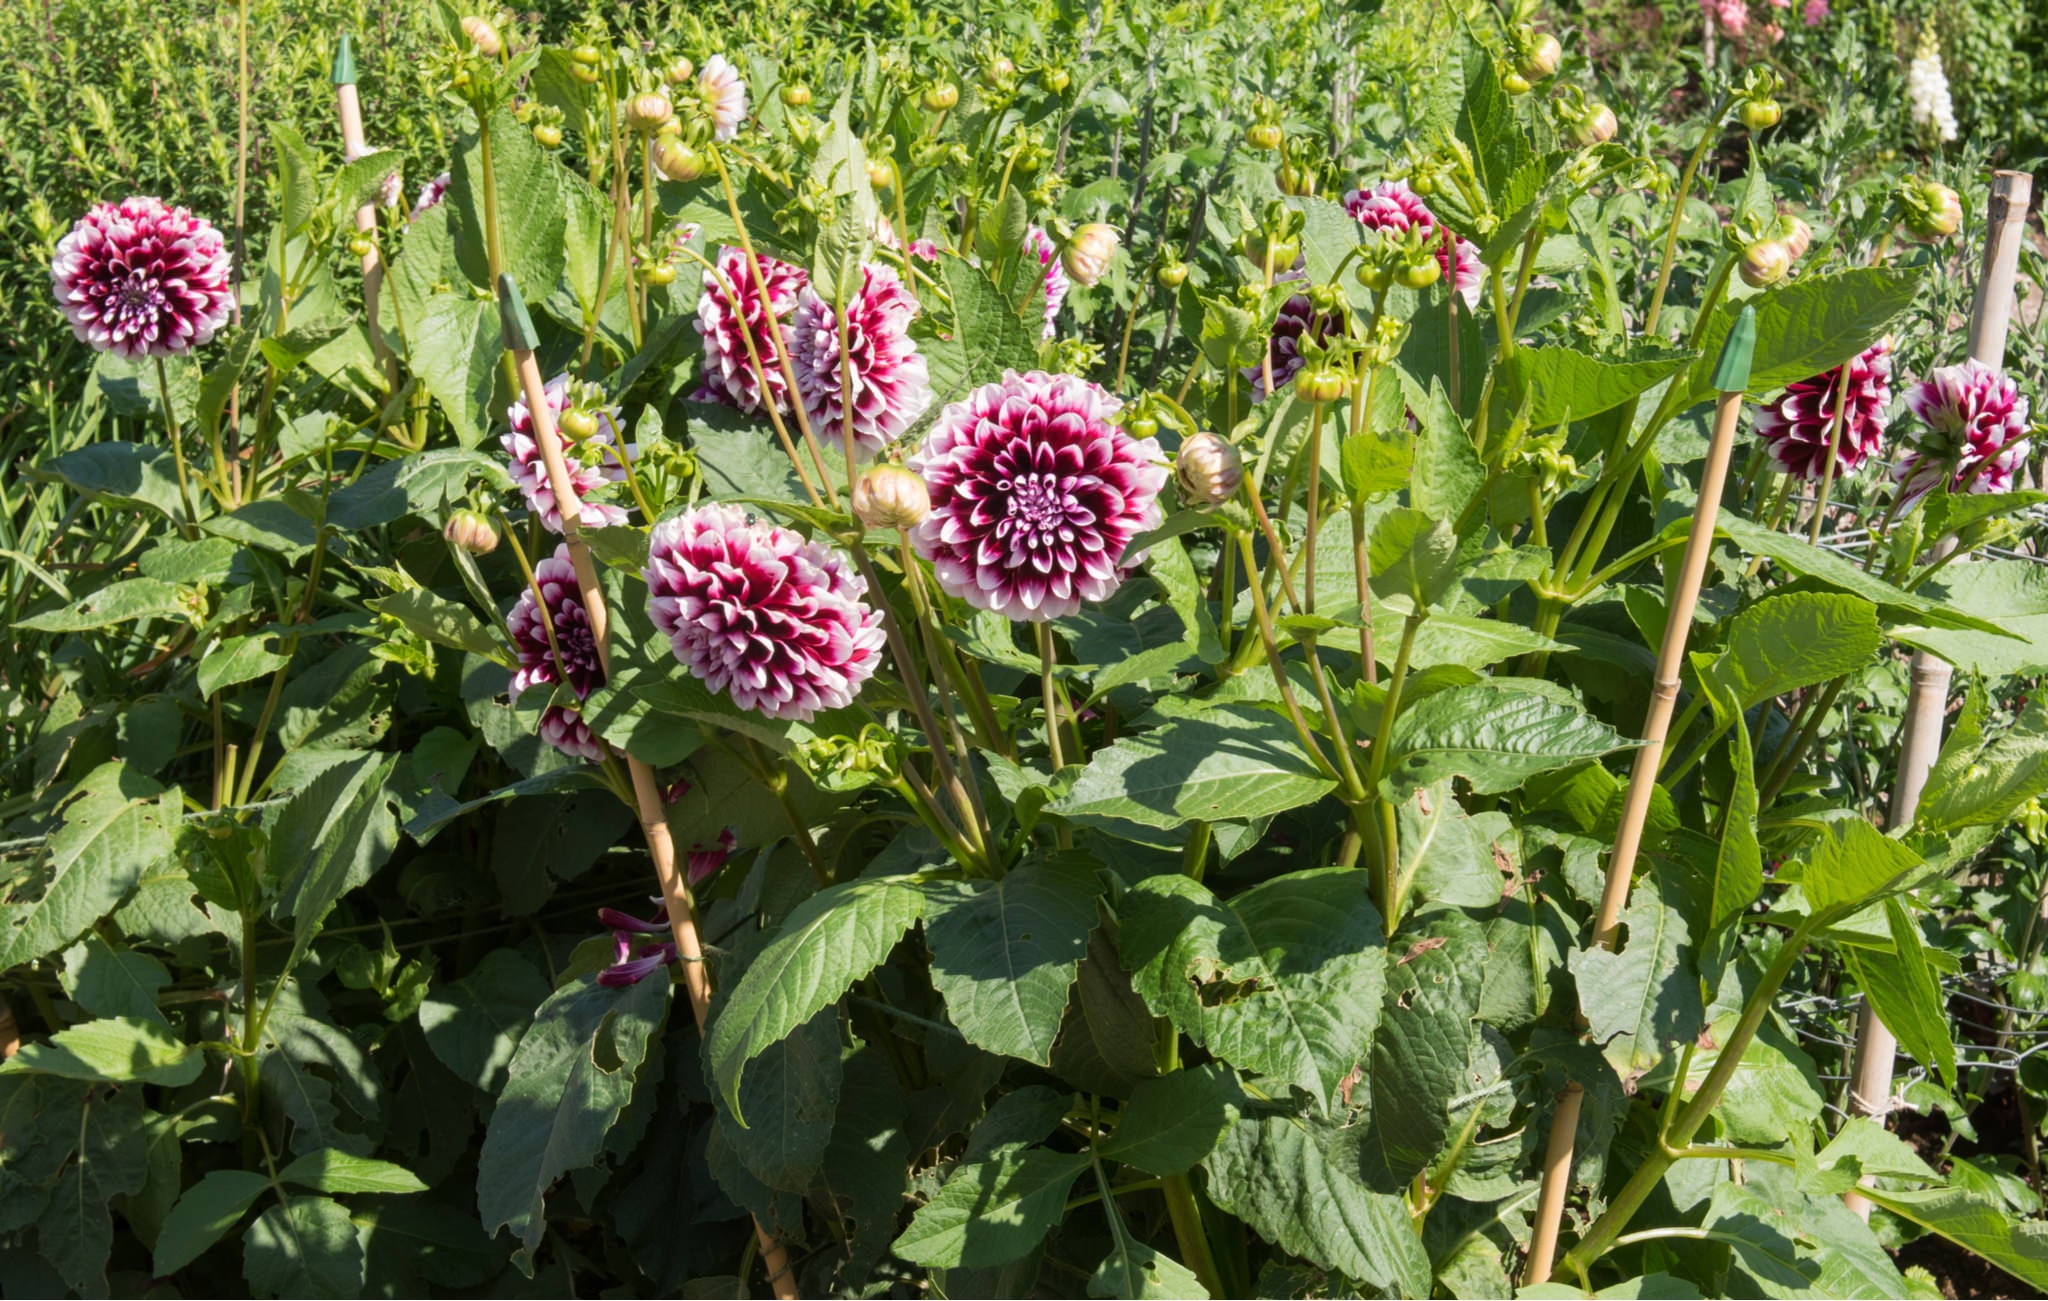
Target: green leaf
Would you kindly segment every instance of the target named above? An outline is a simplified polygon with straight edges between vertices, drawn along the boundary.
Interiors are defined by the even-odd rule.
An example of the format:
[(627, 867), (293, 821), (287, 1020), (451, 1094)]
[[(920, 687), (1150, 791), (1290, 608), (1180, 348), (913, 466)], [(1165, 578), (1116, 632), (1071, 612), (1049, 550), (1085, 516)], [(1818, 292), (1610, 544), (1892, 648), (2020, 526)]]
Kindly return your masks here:
[(1945, 746), (1924, 790), (1916, 815), (1916, 826), (1931, 830), (1949, 830), (1972, 826), (2005, 826), (2028, 802), (2048, 790), (2048, 707), (2038, 695), (2031, 699), (2015, 725), (1988, 744), (1981, 743), (1981, 733), (1966, 739), (1960, 726)]
[(456, 1076), (494, 1096), (503, 1088), (509, 1063), (536, 1007), (546, 1000), (550, 992), (546, 980), (532, 962), (514, 950), (498, 948), (486, 954), (473, 969), (452, 981), (438, 982), (416, 1012), (430, 1050)]
[(208, 534), (247, 546), (272, 551), (292, 562), (311, 551), (321, 537), (313, 515), (318, 511), (318, 501), (289, 492), (279, 496), (248, 503), (227, 514), (215, 516), (202, 522), (201, 526)]
[(426, 298), (420, 314), (407, 319), (411, 369), (445, 414), (461, 447), (476, 446), (499, 418), (491, 407), (492, 393), (498, 379), (501, 352), (498, 315), (495, 303), (457, 294), (441, 294)]
[[(493, 113), (488, 124), (498, 202), (500, 269), (514, 278), (528, 302), (542, 302), (551, 295), (563, 273), (567, 205), (559, 179), (562, 170), (550, 152), (540, 147), (506, 106)], [(495, 290), (486, 256), (487, 244), (483, 187), (486, 179), (479, 139), (472, 129), (458, 141), (447, 201), (455, 220), (464, 269), (473, 283)]]
[(285, 806), (272, 830), (270, 861), (287, 873), (276, 903), (277, 916), (292, 918), (295, 950), (304, 951), (342, 895), (363, 884), (390, 855), (397, 843), (397, 826), (384, 789), (401, 756), (394, 753), (374, 752), (324, 770)]
[(268, 645), (278, 634), (260, 633), (227, 639), (205, 655), (195, 671), (195, 681), (202, 695), (209, 698), (224, 688), (237, 685), (274, 672), (289, 662), (289, 656), (270, 649)]
[(1138, 1083), (1111, 1138), (1099, 1146), (1099, 1155), (1161, 1176), (1182, 1175), (1202, 1161), (1250, 1103), (1233, 1069), (1223, 1064), (1209, 1062)]
[(1910, 1223), (1937, 1234), (1986, 1259), (2038, 1291), (2048, 1291), (2048, 1223), (2033, 1219), (2017, 1219), (1986, 1199), (1955, 1189), (1905, 1190), (1879, 1187), (1861, 1190), (1866, 1198)]
[(1800, 278), (1769, 293), (1722, 304), (1709, 321), (1699, 344), (1699, 357), (1682, 381), (1681, 411), (1714, 394), (1713, 371), (1734, 322), (1746, 306), (1755, 307), (1757, 336), (1749, 384), (1750, 393), (1767, 394), (1838, 366), (1883, 337), (1892, 321), (1913, 306), (1922, 275), (1921, 270), (1868, 267)]
[(351, 1218), (343, 1205), (324, 1197), (301, 1196), (268, 1208), (250, 1227), (244, 1235), (244, 1272), (253, 1293), (284, 1297), (355, 1298), (361, 1294), (364, 1274), (364, 1254)]
[(1125, 1235), (1117, 1237), (1109, 1255), (1089, 1278), (1088, 1296), (1104, 1298), (1125, 1298), (1131, 1301), (1203, 1301), (1210, 1295), (1202, 1286), (1194, 1273), (1170, 1257)]
[(125, 1017), (168, 1025), (157, 1005), (157, 995), (171, 980), (170, 972), (156, 959), (131, 948), (113, 949), (97, 933), (88, 933), (83, 941), (66, 951), (61, 983), (67, 994), (84, 1010), (99, 1017)]
[(594, 1164), (603, 1153), (605, 1136), (633, 1094), (634, 1079), (668, 1007), (669, 983), (653, 978), (619, 990), (599, 985), (591, 974), (561, 987), (539, 1008), (512, 1058), (507, 1082), (492, 1112), (478, 1161), (478, 1212), (488, 1233), (509, 1226), (522, 1245), (514, 1260), (529, 1262), (545, 1231), (544, 1204), (547, 1192), (565, 1173)]
[(148, 1144), (139, 1089), (89, 1095), (63, 1146), (67, 1154), (76, 1153), (58, 1178), (47, 1208), (36, 1222), (36, 1251), (81, 1295), (106, 1295), (105, 1269), (114, 1239), (109, 1205), (118, 1198), (140, 1192), (148, 1180)]
[(1094, 754), (1067, 793), (1049, 804), (1048, 811), (1081, 821), (1127, 821), (1169, 830), (1191, 821), (1260, 817), (1308, 804), (1335, 788), (1335, 781), (1322, 775), (1301, 748), (1289, 723), (1272, 712), (1251, 706), (1204, 707), (1168, 697), (1154, 711), (1168, 720), (1161, 727), (1124, 737)]
[(1491, 680), (1435, 693), (1403, 709), (1393, 725), (1383, 781), (1395, 800), (1446, 777), (1462, 777), (1477, 794), (1491, 794), (1513, 789), (1532, 776), (1602, 756), (1632, 745), (1612, 728), (1560, 699)]
[(174, 461), (168, 448), (117, 441), (92, 443), (54, 458), (28, 472), (36, 478), (59, 480), (95, 501), (118, 507), (150, 510), (169, 519), (184, 519)]
[(1667, 1046), (1696, 1034), (1704, 1019), (1692, 936), (1684, 912), (1666, 899), (1655, 876), (1637, 882), (1622, 919), (1626, 935), (1618, 952), (1595, 947), (1573, 953), (1569, 963), (1593, 1040), (1603, 1044), (1625, 1034), (1633, 1041), (1633, 1066), (1638, 1072), (1652, 1066)]
[(1815, 592), (1795, 592), (1765, 597), (1728, 621), (1724, 648), (1703, 673), (1716, 679), (1717, 701), (1731, 698), (1744, 710), (1767, 699), (1851, 673), (1869, 662), (1881, 643), (1875, 605), (1860, 596)]
[(308, 1153), (294, 1160), (277, 1174), (281, 1182), (296, 1184), (323, 1193), (379, 1193), (406, 1194), (426, 1191), (427, 1185), (403, 1167), (391, 1162), (359, 1156), (329, 1148)]
[(883, 962), (893, 947), (926, 913), (927, 896), (921, 883), (914, 877), (866, 877), (836, 885), (811, 896), (791, 912), (776, 938), (755, 958), (719, 1011), (710, 1028), (705, 1050), (712, 1077), (727, 1106), (738, 1113), (740, 1080), (747, 1062), (842, 996), (849, 987)]
[(1137, 991), (1156, 1016), (1165, 1016), (1213, 1055), (1245, 1070), (1276, 1077), (1308, 1092), (1324, 1108), (1332, 1106), (1342, 1080), (1363, 1060), (1377, 1024), (1386, 980), (1383, 928), (1359, 872), (1334, 868), (1291, 873), (1224, 900), (1188, 877), (1163, 875), (1145, 878), (1127, 892), (1122, 903), (1121, 952)]
[(65, 806), (63, 824), (49, 839), (41, 894), (32, 900), (8, 904), (0, 913), (0, 972), (61, 949), (120, 904), (146, 870), (169, 858), (175, 848), (171, 830), (177, 815), (160, 801), (163, 787), (117, 762), (94, 768), (78, 785), (78, 795)]
[[(832, 1135), (833, 1121), (844, 1079), (838, 1012), (828, 1005), (790, 1033), (764, 1048), (752, 1062), (740, 1085), (739, 1100), (731, 1113), (721, 1110), (717, 1120), (721, 1133), (750, 1175), (772, 1189), (800, 1193), (812, 1187)], [(744, 1115), (747, 1123), (741, 1124), (735, 1115)]]
[(1293, 1116), (1269, 1116), (1244, 1120), (1231, 1128), (1205, 1162), (1212, 1201), (1282, 1249), (1391, 1294), (1413, 1297), (1427, 1296), (1431, 1285), (1431, 1264), (1402, 1197), (1374, 1191), (1359, 1179), (1355, 1133)]
[(1033, 1249), (1061, 1218), (1071, 1184), (1091, 1162), (1087, 1154), (1065, 1154), (1039, 1148), (1003, 1153), (990, 1160), (958, 1166), (930, 1202), (919, 1209), (892, 1248), (904, 1260), (927, 1267), (991, 1266), (1017, 1259)]
[(1542, 430), (1568, 420), (1579, 421), (1614, 408), (1671, 377), (1698, 356), (1691, 352), (1672, 352), (1659, 348), (1642, 349), (1621, 360), (1604, 360), (1561, 347), (1523, 347), (1513, 352), (1499, 380), (1506, 410), (1519, 412), (1525, 399), (1529, 404), (1527, 419), (1532, 429)]
[(279, 174), (279, 224), (286, 235), (298, 235), (309, 225), (318, 209), (321, 191), (316, 163), (304, 139), (296, 129), (280, 121), (271, 124), (270, 134), (276, 151)]
[(1876, 1014), (1913, 1059), (1937, 1072), (1949, 1089), (1956, 1089), (1956, 1053), (1941, 989), (1924, 953), (1923, 938), (1895, 897), (1883, 905), (1892, 944), (1890, 951), (1858, 945), (1841, 945), (1838, 949)]
[[(1989, 620), (1917, 593), (1909, 593), (1862, 570), (1860, 566), (1829, 550), (1812, 545), (1787, 533), (1771, 530), (1723, 510), (1718, 519), (1718, 531), (1748, 554), (1767, 557), (1793, 573), (1870, 601), (1897, 621), (1902, 615), (1935, 628), (1968, 629), (2004, 636), (2004, 629)], [(1682, 536), (1690, 527), (1690, 517), (1679, 519), (1666, 529), (1666, 537)]]
[(1082, 862), (1058, 858), (1028, 863), (977, 889), (963, 883), (931, 893), (925, 936), (932, 953), (931, 980), (945, 1001), (949, 1019), (970, 1044), (1047, 1066), (1090, 933), (1097, 923), (1096, 899), (1102, 888), (1093, 869)]
[(112, 1017), (87, 1021), (57, 1032), (48, 1041), (23, 1044), (13, 1057), (0, 1064), (0, 1073), (27, 1073), (98, 1082), (145, 1082), (177, 1087), (193, 1082), (204, 1067), (204, 1051), (178, 1039), (162, 1022), (123, 1017)]
[(114, 582), (65, 606), (22, 620), (15, 625), (19, 629), (43, 632), (71, 632), (95, 630), (144, 619), (181, 619), (193, 612), (179, 586), (145, 576)]
[[(1757, 833), (1759, 794), (1754, 771), (1754, 755), (1746, 721), (1742, 710), (1730, 709), (1730, 718), (1734, 731), (1729, 750), (1732, 772), (1729, 801), (1723, 813), (1723, 834), (1717, 846), (1714, 878), (1708, 912), (1708, 927), (1714, 928), (1743, 913), (1762, 891), (1762, 855)], [(1722, 712), (1723, 702), (1717, 699), (1713, 705), (1718, 716)]]
[(928, 349), (921, 339), (920, 350), (927, 351), (934, 409), (965, 396), (972, 388), (999, 380), (1006, 369), (1029, 370), (1036, 366), (1042, 316), (1023, 317), (1005, 298), (983, 270), (949, 252), (942, 252), (938, 276), (946, 288), (955, 313), (950, 347)]
[[(1427, 394), (1421, 394), (1403, 370), (1403, 385), (1420, 424), (1414, 450), (1414, 473), (1408, 485), (1411, 507), (1444, 521), (1460, 521), (1470, 501), (1486, 482), (1486, 473), (1462, 417), (1452, 405), (1441, 382), (1432, 377)], [(1469, 353), (1460, 362), (1461, 367), (1472, 365)], [(1471, 400), (1471, 389), (1466, 389), (1466, 399)]]
[(1424, 611), (1444, 596), (1456, 580), (1457, 537), (1449, 525), (1419, 510), (1398, 506), (1384, 513), (1372, 532), (1369, 550), (1370, 581), (1375, 592), (1406, 597), (1412, 610)]
[(1800, 879), (1808, 900), (1816, 914), (1843, 914), (1872, 901), (1879, 893), (1893, 887), (1922, 864), (1920, 856), (1902, 843), (1888, 838), (1859, 817), (1832, 822), (1823, 827), (1802, 863)]
[(1914, 626), (1896, 627), (1891, 630), (1896, 639), (1944, 659), (1954, 665), (1992, 678), (2036, 674), (2048, 669), (2048, 571), (2030, 560), (1978, 558), (1946, 565), (1922, 591), (1941, 591), (1949, 613), (1977, 619), (1995, 631)]
[(467, 606), (440, 596), (423, 588), (413, 588), (368, 601), (372, 609), (396, 619), (412, 631), (430, 641), (500, 662), (509, 661), (509, 653), (501, 641)]
[(160, 1277), (169, 1276), (194, 1261), (223, 1236), (272, 1185), (270, 1179), (262, 1173), (233, 1169), (213, 1170), (184, 1192), (165, 1219), (154, 1247), (153, 1270)]

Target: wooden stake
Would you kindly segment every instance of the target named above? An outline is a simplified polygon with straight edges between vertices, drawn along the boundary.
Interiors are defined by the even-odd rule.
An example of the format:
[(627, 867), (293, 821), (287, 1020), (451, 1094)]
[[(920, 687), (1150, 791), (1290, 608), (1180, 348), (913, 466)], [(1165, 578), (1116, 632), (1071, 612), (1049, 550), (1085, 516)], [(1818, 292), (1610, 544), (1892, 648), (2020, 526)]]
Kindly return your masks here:
[[(1755, 309), (1745, 307), (1725, 342), (1714, 378), (1719, 397), (1713, 432), (1688, 541), (1669, 605), (1644, 726), (1592, 936), (1594, 946), (1611, 949), (1627, 899), (1679, 689), (1687, 641), (1715, 535), (1721, 499), (1750, 373), (1755, 337)], [(1551, 1129), (1525, 1281), (1533, 1285), (1549, 1280), (1565, 1201), (1569, 1192), (1576, 1131), (1583, 1098), (1582, 1086), (1571, 1082), (1560, 1097)]]
[[(1986, 237), (1971, 318), (1969, 345), (1971, 358), (1995, 370), (2001, 369), (2015, 293), (2017, 261), (2031, 195), (2031, 178), (2023, 172), (1994, 172), (1988, 206)], [(1940, 749), (1952, 665), (1922, 649), (1913, 656), (1909, 693), (1901, 737), (1901, 749), (1887, 821), (1894, 832), (1913, 824), (1922, 792)], [(1880, 1119), (1890, 1112), (1897, 1039), (1874, 1013), (1866, 998), (1861, 1005), (1849, 1103), (1854, 1114)], [(1850, 1208), (1867, 1220), (1872, 1203), (1852, 1190), (1844, 1196)], [(1957, 543), (1952, 535), (1939, 540), (1933, 553), (1937, 559), (1952, 553)]]
[[(535, 437), (562, 520), (562, 532), (570, 554), (601, 667), (609, 679), (608, 609), (592, 556), (580, 529), (580, 504), (534, 351), (538, 339), (518, 285), (508, 273), (498, 277), (499, 301), (504, 339), (533, 421)], [(649, 848), (679, 956), (694, 1020), (700, 1032), (706, 1027), (711, 993), (692, 899), (685, 876), (677, 870), (675, 848), (660, 791), (650, 765), (627, 754), (638, 817)], [(777, 1298), (794, 1301), (798, 1294), (786, 1250), (755, 1220), (763, 1263)]]
[[(344, 33), (339, 40), (332, 71), (346, 161), (354, 161), (370, 153), (364, 136), (351, 37)], [(361, 258), (365, 309), (373, 352), (386, 371), (389, 393), (395, 393), (399, 385), (398, 361), (384, 341), (379, 320), (379, 303), (384, 269), (375, 243)], [(357, 231), (366, 236), (373, 236), (376, 228), (376, 206), (374, 200), (359, 207), (353, 217)]]

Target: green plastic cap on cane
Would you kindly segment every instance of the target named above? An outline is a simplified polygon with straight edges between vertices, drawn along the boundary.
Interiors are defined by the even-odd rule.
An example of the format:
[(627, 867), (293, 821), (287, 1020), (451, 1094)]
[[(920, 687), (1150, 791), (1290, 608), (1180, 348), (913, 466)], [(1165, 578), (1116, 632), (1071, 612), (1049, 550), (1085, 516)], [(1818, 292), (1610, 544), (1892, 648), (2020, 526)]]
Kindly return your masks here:
[(1728, 334), (1713, 376), (1713, 387), (1720, 392), (1738, 392), (1746, 390), (1751, 374), (1756, 336), (1756, 317), (1754, 306), (1745, 306)]
[(340, 35), (332, 66), (331, 81), (335, 86), (355, 84), (358, 80), (353, 50), (352, 37), (345, 33)]
[(504, 345), (514, 351), (532, 351), (537, 347), (538, 337), (530, 315), (516, 282), (509, 273), (501, 273), (498, 278), (498, 296)]

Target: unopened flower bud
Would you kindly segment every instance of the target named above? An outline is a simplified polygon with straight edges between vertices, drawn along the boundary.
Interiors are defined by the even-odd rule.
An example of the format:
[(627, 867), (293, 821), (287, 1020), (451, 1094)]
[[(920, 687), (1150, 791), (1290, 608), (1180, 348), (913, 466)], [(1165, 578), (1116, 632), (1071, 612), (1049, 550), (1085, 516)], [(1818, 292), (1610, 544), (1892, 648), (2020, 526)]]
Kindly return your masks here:
[(1754, 288), (1766, 288), (1781, 282), (1789, 272), (1792, 256), (1785, 243), (1775, 240), (1764, 240), (1744, 250), (1739, 269), (1744, 282)]
[(1618, 129), (1618, 122), (1611, 108), (1604, 104), (1595, 104), (1588, 107), (1578, 120), (1570, 124), (1569, 131), (1574, 142), (1583, 148), (1606, 143), (1613, 139)]
[(789, 83), (782, 86), (779, 91), (779, 99), (787, 108), (802, 108), (812, 103), (812, 93), (808, 86), (801, 83)]
[(497, 548), (499, 539), (495, 529), (490, 522), (477, 512), (465, 509), (452, 512), (444, 527), (443, 536), (450, 544), (471, 555), (487, 555)]
[(1519, 66), (1520, 74), (1531, 82), (1544, 80), (1556, 73), (1562, 58), (1562, 46), (1554, 35), (1544, 33), (1534, 38)]
[(1234, 446), (1214, 433), (1204, 432), (1191, 436), (1182, 443), (1175, 461), (1175, 478), (1184, 501), (1195, 508), (1204, 509), (1215, 507), (1234, 497), (1242, 484), (1243, 472), (1241, 457)]
[(951, 109), (957, 105), (959, 97), (959, 90), (956, 84), (948, 82), (940, 82), (927, 87), (923, 93), (922, 102), (925, 109), (932, 112), (943, 112)]
[(1794, 260), (1802, 258), (1811, 245), (1812, 231), (1810, 227), (1803, 219), (1792, 217), (1787, 222), (1787, 232), (1782, 240)]
[(460, 29), (470, 41), (478, 54), (486, 58), (497, 58), (503, 51), (502, 39), (495, 26), (490, 20), (480, 15), (470, 15), (461, 18)]
[(997, 57), (984, 66), (981, 71), (981, 76), (984, 83), (992, 88), (1000, 87), (1014, 81), (1017, 72), (1014, 62), (1007, 57)]
[(877, 529), (898, 529), (911, 527), (922, 521), (931, 509), (928, 491), (922, 479), (914, 472), (901, 466), (887, 463), (876, 465), (867, 470), (856, 483), (852, 496), (852, 509), (857, 518), (867, 527)]
[(1106, 271), (1120, 244), (1120, 235), (1116, 229), (1104, 223), (1087, 223), (1076, 230), (1063, 251), (1062, 260), (1065, 271), (1071, 279), (1085, 286), (1095, 286)]
[(1908, 231), (1915, 239), (1925, 242), (1940, 240), (1954, 233), (1960, 226), (1963, 216), (1959, 198), (1953, 189), (1936, 181), (1911, 182), (1901, 197)]
[(663, 176), (674, 182), (687, 182), (696, 180), (704, 174), (705, 166), (703, 157), (678, 137), (665, 135), (658, 138), (651, 147), (651, 160)]
[(657, 92), (648, 92), (635, 96), (628, 104), (627, 121), (634, 129), (651, 135), (673, 116), (673, 109), (667, 97)]

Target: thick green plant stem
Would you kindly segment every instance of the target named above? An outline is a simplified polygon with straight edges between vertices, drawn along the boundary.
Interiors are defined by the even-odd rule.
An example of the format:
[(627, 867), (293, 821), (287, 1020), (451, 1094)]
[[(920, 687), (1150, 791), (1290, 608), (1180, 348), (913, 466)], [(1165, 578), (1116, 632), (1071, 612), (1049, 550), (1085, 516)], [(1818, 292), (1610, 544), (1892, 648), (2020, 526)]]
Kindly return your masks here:
[(180, 424), (172, 403), (165, 365), (162, 356), (157, 356), (154, 361), (166, 426), (170, 436), (180, 496), (185, 518), (180, 526), (181, 534), (189, 540), (197, 537), (196, 521), (197, 517), (189, 482), (189, 474), (184, 453)]
[[(1738, 1024), (1692, 1099), (1683, 1106), (1668, 1134), (1637, 1169), (1585, 1236), (1563, 1258), (1564, 1267), (1582, 1274), (1609, 1250), (1676, 1162), (1693, 1154), (1691, 1141), (1710, 1116), (1737, 1069), (1748, 1046), (1772, 1008), (1776, 993), (1795, 965), (1818, 922), (1810, 917), (1785, 941), (1748, 1000)], [(1685, 1080), (1681, 1076), (1672, 1087), (1682, 1092)]]
[(1210, 1296), (1219, 1298), (1229, 1295), (1220, 1278), (1216, 1261), (1204, 1228), (1200, 1211), (1189, 1178), (1184, 1174), (1162, 1179), (1161, 1191), (1167, 1204), (1177, 1243), (1189, 1266)]

